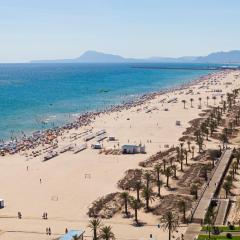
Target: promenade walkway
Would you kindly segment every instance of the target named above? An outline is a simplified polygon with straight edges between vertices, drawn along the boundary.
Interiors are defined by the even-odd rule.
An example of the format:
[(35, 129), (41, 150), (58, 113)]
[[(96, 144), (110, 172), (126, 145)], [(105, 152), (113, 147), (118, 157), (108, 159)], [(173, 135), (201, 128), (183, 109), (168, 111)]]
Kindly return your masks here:
[(221, 156), (209, 181), (203, 190), (192, 216), (193, 223), (189, 224), (189, 225), (186, 232), (184, 236), (184, 240), (194, 240), (199, 234), (201, 230), (201, 224), (200, 224), (203, 220), (205, 216), (207, 210), (211, 202), (211, 199), (214, 198), (220, 187), (223, 179), (231, 161), (232, 151), (232, 149), (227, 149)]
[(199, 223), (203, 220), (212, 198), (214, 198), (221, 184), (225, 174), (229, 166), (232, 153), (232, 149), (227, 149), (222, 155), (218, 162), (218, 164), (215, 169), (208, 183), (205, 188), (203, 193), (199, 200), (198, 204), (195, 211), (193, 215), (193, 222)]

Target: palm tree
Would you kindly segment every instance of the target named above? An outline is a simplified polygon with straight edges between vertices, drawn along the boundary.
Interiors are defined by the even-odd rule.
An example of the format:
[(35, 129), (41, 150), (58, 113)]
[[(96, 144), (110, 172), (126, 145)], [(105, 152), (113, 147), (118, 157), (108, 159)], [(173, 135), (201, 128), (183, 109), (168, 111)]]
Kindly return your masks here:
[(180, 142), (180, 152), (182, 153), (183, 148), (184, 144), (184, 142)]
[(235, 154), (237, 161), (238, 166), (240, 162), (240, 151), (238, 149)]
[[(203, 171), (203, 175), (206, 182), (208, 179), (208, 168), (206, 164), (205, 167), (204, 165), (202, 169)], [(213, 163), (214, 163), (214, 162), (213, 161)]]
[(146, 181), (146, 187), (149, 189), (150, 182), (152, 178), (152, 176), (150, 172), (148, 171), (146, 171), (144, 175), (144, 177)]
[(198, 199), (198, 185), (194, 184), (191, 186), (191, 187), (190, 191), (192, 195), (195, 195), (195, 199)]
[(186, 100), (182, 100), (183, 106), (184, 104), (184, 110), (185, 108)]
[(213, 226), (214, 221), (214, 217), (213, 208), (211, 207), (209, 207), (205, 217), (205, 224), (209, 225), (208, 226), (208, 230), (209, 238), (210, 240), (211, 228), (212, 224)]
[(158, 164), (156, 166), (155, 164), (155, 168), (154, 166), (156, 173), (157, 177), (156, 181), (158, 189), (158, 196), (160, 197), (161, 196), (160, 193), (160, 189), (162, 185), (162, 181), (160, 179), (161, 166)]
[(191, 109), (193, 106), (192, 104), (194, 100), (193, 98), (190, 98), (191, 105)]
[(190, 145), (191, 147), (191, 141), (187, 141), (188, 149), (189, 152), (191, 152)]
[(201, 109), (201, 102), (202, 98), (200, 96), (198, 100), (199, 100), (199, 106)]
[(125, 215), (128, 216), (128, 207), (129, 197), (129, 193), (127, 192), (122, 192), (120, 196), (121, 196), (121, 197), (124, 201)]
[(183, 164), (184, 156), (181, 154), (179, 159), (180, 163), (180, 170), (183, 171)]
[(157, 177), (157, 181), (158, 181), (160, 180), (160, 176), (161, 168), (160, 164), (156, 164), (158, 165), (155, 165), (154, 169), (155, 169)]
[(234, 161), (232, 164), (232, 168), (234, 172), (235, 175), (236, 173), (238, 168), (238, 164), (237, 161)]
[(163, 173), (165, 171), (166, 167), (166, 159), (163, 159)]
[(198, 144), (199, 152), (198, 150), (199, 154), (203, 148), (203, 137), (200, 135), (199, 135), (196, 140), (197, 146)]
[(163, 184), (163, 181), (161, 180), (157, 180), (156, 182), (158, 190), (158, 195), (157, 193), (158, 197), (161, 197), (161, 188)]
[(229, 193), (231, 189), (231, 182), (230, 181), (226, 181), (225, 183), (224, 181), (223, 188), (225, 190), (226, 198), (227, 198)]
[(100, 231), (100, 239), (107, 240), (114, 240), (115, 238), (115, 236), (113, 232), (112, 231), (112, 227), (110, 226), (105, 226), (101, 228)]
[(194, 154), (195, 146), (191, 146), (192, 154), (192, 158), (194, 158)]
[(223, 103), (223, 95), (219, 96), (221, 97), (221, 103)]
[(137, 180), (136, 181), (134, 184), (134, 187), (137, 193), (137, 199), (140, 203), (140, 189), (142, 188), (142, 184), (141, 181)]
[(173, 176), (172, 175), (172, 168), (171, 167), (167, 167), (164, 173), (167, 179), (166, 184), (167, 187), (169, 187), (169, 177)]
[(90, 230), (93, 231), (93, 240), (97, 240), (98, 238), (97, 234), (98, 230), (102, 225), (101, 220), (99, 219), (93, 219), (89, 221), (88, 227), (92, 229)]
[(186, 201), (182, 200), (178, 203), (179, 210), (183, 213), (183, 221), (185, 224), (186, 220), (186, 209), (187, 205), (186, 207)]
[(222, 147), (224, 150), (225, 144), (229, 143), (228, 142), (228, 138), (226, 133), (224, 133), (220, 135), (220, 139), (222, 143)]
[(146, 208), (148, 212), (150, 210), (149, 206), (149, 202), (154, 200), (155, 199), (154, 194), (151, 188), (144, 187), (143, 191), (142, 192), (142, 197), (145, 199), (146, 203)]
[(189, 151), (185, 150), (183, 152), (185, 156), (185, 164), (188, 165), (188, 161), (187, 163), (188, 157), (188, 152)]
[(172, 169), (174, 173), (174, 178), (177, 178), (177, 165), (173, 164), (175, 165), (172, 165)]
[(216, 96), (213, 96), (214, 104), (215, 106), (216, 102)]
[(141, 209), (142, 205), (142, 203), (137, 200), (138, 199), (132, 198), (130, 202), (130, 205), (133, 210), (134, 210), (135, 214), (134, 213), (135, 218), (135, 222), (138, 224), (139, 223), (138, 220), (138, 210)]
[(179, 225), (179, 223), (178, 216), (174, 215), (173, 212), (169, 211), (165, 213), (160, 220), (161, 224), (161, 226), (163, 229), (164, 230), (168, 230), (169, 240), (171, 240), (171, 234), (176, 230)]

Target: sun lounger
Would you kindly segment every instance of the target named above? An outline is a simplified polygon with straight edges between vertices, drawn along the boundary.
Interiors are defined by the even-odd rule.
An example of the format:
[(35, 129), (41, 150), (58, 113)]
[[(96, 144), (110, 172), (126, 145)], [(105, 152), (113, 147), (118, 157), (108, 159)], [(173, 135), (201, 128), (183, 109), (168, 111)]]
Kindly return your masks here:
[(79, 146), (76, 146), (73, 151), (74, 154), (76, 154), (83, 150), (87, 148), (87, 144), (86, 143)]

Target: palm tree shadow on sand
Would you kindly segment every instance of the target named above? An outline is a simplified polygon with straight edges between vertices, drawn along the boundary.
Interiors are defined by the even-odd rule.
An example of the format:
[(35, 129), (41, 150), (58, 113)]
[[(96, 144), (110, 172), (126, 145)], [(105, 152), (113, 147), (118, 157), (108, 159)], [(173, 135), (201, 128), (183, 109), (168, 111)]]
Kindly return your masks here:
[(138, 223), (134, 221), (131, 225), (135, 227), (144, 227), (147, 223), (142, 221), (138, 221)]

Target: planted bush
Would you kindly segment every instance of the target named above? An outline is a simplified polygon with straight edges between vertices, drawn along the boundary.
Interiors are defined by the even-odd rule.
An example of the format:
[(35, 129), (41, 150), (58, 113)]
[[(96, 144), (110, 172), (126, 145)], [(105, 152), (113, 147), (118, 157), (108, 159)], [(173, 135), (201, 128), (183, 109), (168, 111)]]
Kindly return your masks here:
[(226, 236), (228, 239), (232, 239), (232, 234), (231, 233), (227, 233)]

